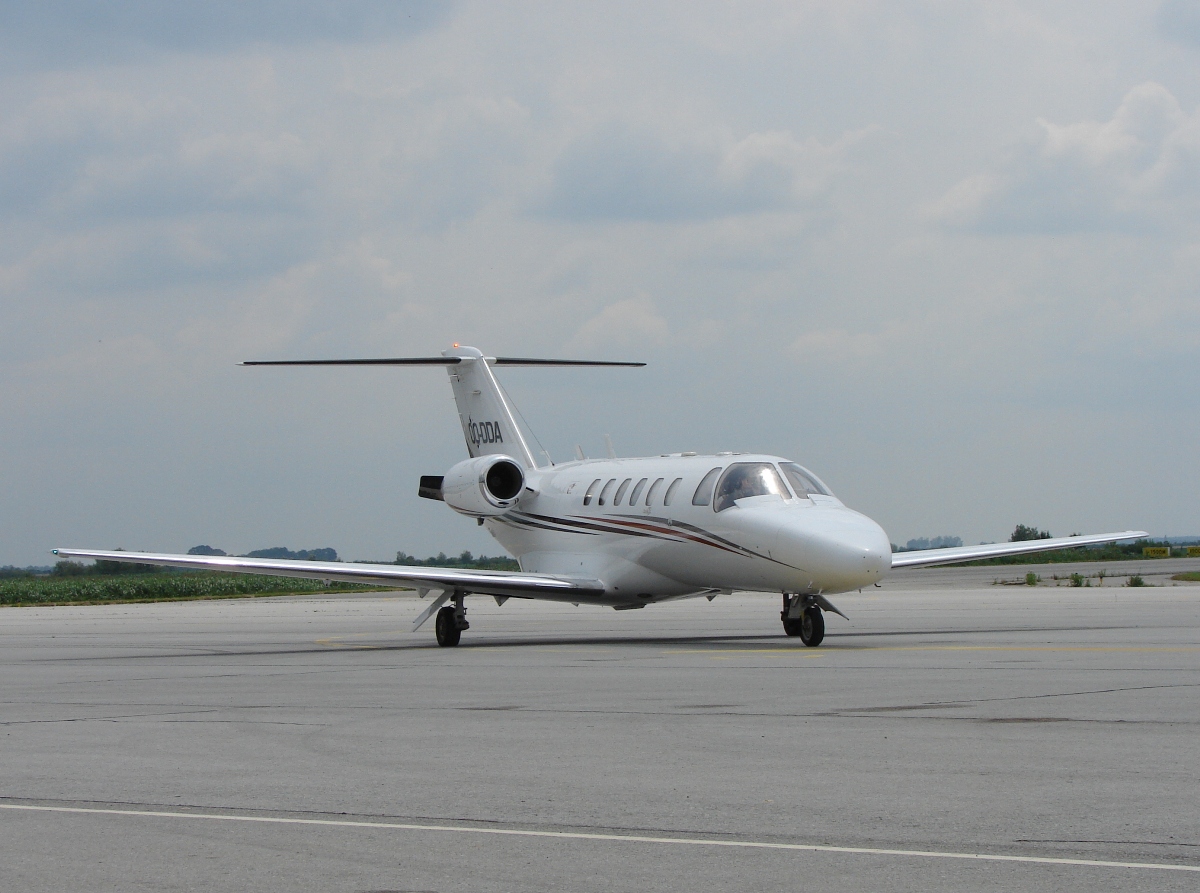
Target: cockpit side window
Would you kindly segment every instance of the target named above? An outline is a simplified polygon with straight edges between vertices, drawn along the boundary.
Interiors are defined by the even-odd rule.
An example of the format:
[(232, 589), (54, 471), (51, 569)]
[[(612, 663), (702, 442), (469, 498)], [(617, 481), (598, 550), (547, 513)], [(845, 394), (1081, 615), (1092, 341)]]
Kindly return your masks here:
[(709, 504), (711, 499), (713, 484), (722, 469), (718, 467), (710, 470), (701, 481), (696, 490), (691, 503), (696, 506), (704, 506)]
[(583, 499), (583, 505), (590, 505), (597, 489), (601, 483), (601, 479), (597, 479), (591, 483), (586, 492)]
[(788, 492), (778, 473), (770, 463), (747, 462), (732, 464), (726, 471), (717, 488), (715, 508), (718, 512), (734, 506), (737, 500), (753, 496), (776, 495), (787, 499)]
[(812, 474), (797, 464), (788, 462), (789, 463), (781, 463), (781, 467), (788, 480), (792, 485), (798, 497), (803, 498), (813, 494), (831, 496), (830, 491)]

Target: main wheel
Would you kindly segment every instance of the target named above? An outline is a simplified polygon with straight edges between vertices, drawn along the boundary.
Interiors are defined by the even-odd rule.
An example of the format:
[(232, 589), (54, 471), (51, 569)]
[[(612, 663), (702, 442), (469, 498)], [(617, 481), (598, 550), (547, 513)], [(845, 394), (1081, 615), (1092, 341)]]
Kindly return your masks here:
[(822, 611), (818, 606), (810, 606), (804, 610), (798, 621), (800, 638), (804, 645), (811, 647), (817, 646), (823, 641), (825, 626)]
[(799, 618), (792, 619), (787, 617), (786, 612), (782, 615), (782, 621), (785, 633), (790, 637), (800, 636), (803, 619)]
[(444, 606), (437, 613), (435, 623), (436, 640), (441, 647), (452, 647), (458, 645), (461, 637), (461, 630), (458, 626), (455, 614), (455, 608), (451, 606)]

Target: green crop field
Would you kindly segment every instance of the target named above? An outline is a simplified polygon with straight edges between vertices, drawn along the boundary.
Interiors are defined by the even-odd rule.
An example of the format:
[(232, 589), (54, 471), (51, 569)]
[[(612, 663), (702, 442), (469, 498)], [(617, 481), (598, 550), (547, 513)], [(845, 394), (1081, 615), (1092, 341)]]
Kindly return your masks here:
[(333, 583), (328, 585), (318, 580), (209, 572), (192, 573), (162, 573), (33, 577), (0, 580), (0, 606), (91, 604), (225, 598), (318, 592), (376, 591), (386, 588), (359, 584)]
[[(975, 566), (1037, 564), (1131, 560), (1145, 558), (1141, 550), (1146, 546), (1164, 546), (1158, 541), (1140, 540), (1134, 543), (1116, 543), (1095, 547), (1077, 547), (1044, 552), (1022, 554), (958, 563), (962, 567)], [(1171, 557), (1186, 557), (1187, 553), (1186, 547), (1167, 545), (1171, 550)]]

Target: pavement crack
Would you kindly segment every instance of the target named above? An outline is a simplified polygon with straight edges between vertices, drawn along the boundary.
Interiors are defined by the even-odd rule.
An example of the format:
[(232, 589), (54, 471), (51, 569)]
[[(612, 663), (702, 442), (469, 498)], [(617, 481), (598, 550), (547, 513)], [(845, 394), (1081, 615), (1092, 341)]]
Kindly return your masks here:
[(1102, 694), (1108, 694), (1152, 690), (1200, 687), (1200, 683), (1171, 683), (1151, 685), (1066, 692), (1045, 693), (1029, 695), (1019, 695), (991, 698), (980, 698), (957, 701), (933, 702), (914, 705), (904, 705), (851, 708), (828, 712), (820, 715), (842, 715), (862, 713), (876, 713), (944, 709), (959, 709), (989, 703), (994, 703)]
[(1071, 697), (1087, 695), (1120, 693), (1161, 689), (1192, 688), (1200, 687), (1200, 683), (1170, 683), (1163, 684), (1128, 687), (1117, 687), (1105, 689), (1088, 690), (1071, 692), (1047, 693), (1032, 695), (1021, 695), (996, 698), (973, 699), (971, 703), (977, 704), (982, 703), (1042, 699), (1061, 697)]
[(1200, 843), (1176, 841), (1119, 840), (1111, 839), (1073, 839), (1032, 838), (1028, 839), (1015, 839), (1014, 843), (1031, 843), (1038, 844), (1051, 843), (1074, 844), (1123, 845), (1132, 846), (1195, 847), (1200, 847)]
[(152, 713), (105, 715), (86, 717), (70, 717), (47, 719), (13, 720), (0, 722), (0, 726), (9, 726), (43, 724), (83, 722), (114, 722), (129, 719), (189, 715), (195, 715), (219, 712), (215, 709), (210, 710), (188, 711), (176, 711)]

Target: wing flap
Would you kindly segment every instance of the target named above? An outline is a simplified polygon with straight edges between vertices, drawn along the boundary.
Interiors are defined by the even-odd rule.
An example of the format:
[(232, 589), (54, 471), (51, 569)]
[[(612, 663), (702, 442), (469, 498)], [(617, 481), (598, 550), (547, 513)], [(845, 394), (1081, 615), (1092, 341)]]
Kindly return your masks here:
[(964, 562), (968, 561), (1022, 554), (1027, 554), (1145, 538), (1149, 534), (1143, 531), (1123, 531), (1125, 532), (1065, 537), (1026, 541), (924, 550), (892, 554), (892, 568), (923, 567)]
[(415, 588), (436, 589), (502, 596), (571, 601), (593, 601), (606, 605), (604, 584), (593, 579), (502, 571), (474, 571), (461, 569), (276, 559), (257, 559), (228, 556), (207, 556), (68, 549), (55, 549), (57, 556), (219, 571), (382, 585), (395, 584)]

